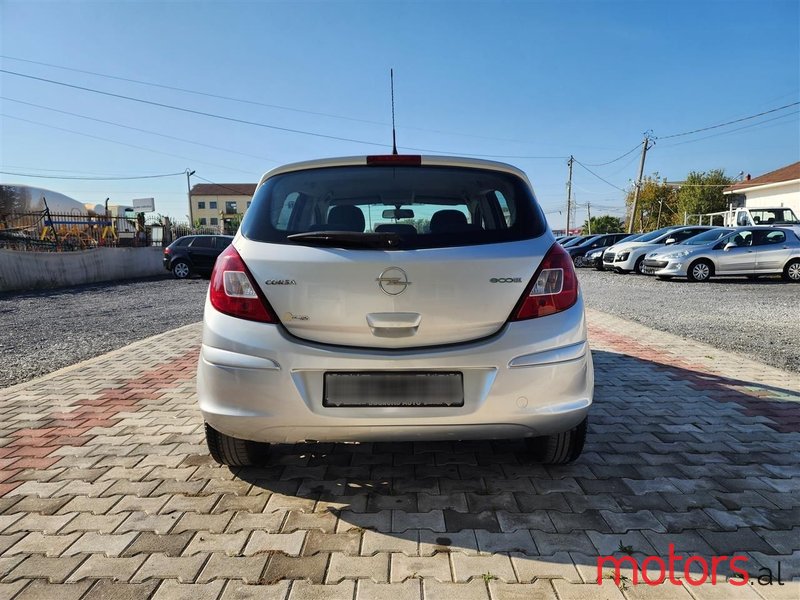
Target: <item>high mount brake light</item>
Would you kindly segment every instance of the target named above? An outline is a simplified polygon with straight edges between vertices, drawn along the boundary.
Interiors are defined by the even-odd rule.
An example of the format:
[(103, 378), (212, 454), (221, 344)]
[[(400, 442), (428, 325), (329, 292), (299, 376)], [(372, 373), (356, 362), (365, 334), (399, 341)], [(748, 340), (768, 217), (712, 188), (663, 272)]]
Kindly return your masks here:
[(421, 155), (372, 155), (366, 157), (367, 165), (377, 166), (410, 165), (421, 165)]
[(572, 260), (567, 251), (562, 248), (560, 244), (555, 243), (548, 251), (520, 300), (512, 313), (510, 321), (518, 321), (550, 315), (563, 311), (571, 307), (577, 302), (578, 292), (578, 283)]
[(233, 245), (229, 245), (217, 258), (212, 274), (209, 294), (210, 302), (215, 309), (225, 314), (239, 318), (266, 323), (277, 323), (278, 321), (268, 302), (254, 281), (249, 271)]

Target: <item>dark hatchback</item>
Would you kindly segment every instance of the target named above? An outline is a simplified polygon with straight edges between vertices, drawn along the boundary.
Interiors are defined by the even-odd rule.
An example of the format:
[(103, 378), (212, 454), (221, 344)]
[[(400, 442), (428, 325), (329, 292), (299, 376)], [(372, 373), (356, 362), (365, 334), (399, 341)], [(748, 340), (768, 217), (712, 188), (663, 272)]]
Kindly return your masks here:
[(228, 247), (233, 240), (233, 236), (221, 235), (189, 235), (177, 239), (164, 250), (163, 263), (165, 269), (172, 272), (177, 279), (184, 279), (196, 274), (206, 277), (210, 277), (216, 259), (223, 250)]

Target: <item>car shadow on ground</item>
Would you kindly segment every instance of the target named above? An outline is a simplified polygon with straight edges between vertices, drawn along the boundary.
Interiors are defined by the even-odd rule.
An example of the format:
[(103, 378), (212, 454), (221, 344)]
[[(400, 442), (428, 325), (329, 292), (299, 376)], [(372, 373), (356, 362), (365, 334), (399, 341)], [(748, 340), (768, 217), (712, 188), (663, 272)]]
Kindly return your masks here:
[[(797, 451), (800, 446), (800, 392), (706, 374), (620, 354), (594, 350), (596, 391), (584, 453), (573, 465), (546, 466), (533, 463), (522, 441), (469, 441), (295, 445), (273, 446), (268, 467), (231, 469), (238, 478), (271, 495), (269, 505), (291, 511), (279, 531), (312, 530), (303, 550), (304, 557), (345, 550), (367, 557), (382, 552), (403, 553), (402, 564), (422, 578), (445, 568), (449, 552), (456, 579), (476, 568), (501, 579), (551, 577), (595, 581), (598, 555), (632, 556), (640, 561), (649, 555), (667, 557), (671, 543), (677, 552), (705, 557), (736, 554), (747, 557), (748, 570), (755, 574), (761, 566), (773, 568), (795, 549), (786, 541), (799, 516)], [(797, 552), (791, 564), (783, 564), (783, 572), (800, 578)], [(691, 573), (703, 573), (700, 563), (694, 563)], [(717, 572), (731, 574), (727, 562)]]

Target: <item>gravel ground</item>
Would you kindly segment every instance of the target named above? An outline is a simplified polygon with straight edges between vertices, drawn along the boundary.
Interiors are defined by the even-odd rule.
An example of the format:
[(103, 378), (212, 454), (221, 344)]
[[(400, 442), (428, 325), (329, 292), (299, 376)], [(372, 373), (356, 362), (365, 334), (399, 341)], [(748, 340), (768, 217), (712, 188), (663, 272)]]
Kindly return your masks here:
[(584, 268), (577, 270), (587, 306), (647, 325), (653, 328), (706, 343), (721, 349), (741, 353), (772, 366), (800, 372), (800, 285), (785, 283), (779, 278), (763, 278), (752, 282), (743, 278), (713, 279), (706, 283), (691, 283), (685, 280), (661, 281), (654, 277), (629, 274), (623, 275)]
[[(3, 326), (0, 330), (0, 388), (19, 383), (123, 346), (137, 340), (200, 320), (208, 282), (202, 279), (179, 281), (165, 277), (50, 291), (15, 294), (0, 294), (0, 310)], [(705, 284), (694, 284), (677, 280), (664, 282), (651, 277), (622, 275), (580, 268), (579, 276), (588, 306), (665, 331), (704, 342), (719, 348), (742, 353), (773, 366), (800, 372), (800, 319), (798, 315), (798, 285), (784, 283), (777, 279), (764, 279), (754, 282), (741, 279), (715, 280)]]
[(107, 284), (97, 284), (65, 289), (0, 295), (0, 388), (19, 383), (126, 345), (134, 341), (200, 320), (208, 284), (205, 279), (176, 280), (165, 274), (164, 277)]

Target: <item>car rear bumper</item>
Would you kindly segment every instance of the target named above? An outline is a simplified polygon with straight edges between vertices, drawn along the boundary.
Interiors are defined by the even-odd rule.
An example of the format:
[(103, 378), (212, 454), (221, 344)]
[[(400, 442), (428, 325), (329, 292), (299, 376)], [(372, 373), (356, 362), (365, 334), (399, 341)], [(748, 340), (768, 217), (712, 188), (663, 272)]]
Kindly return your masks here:
[[(206, 303), (204, 333), (197, 378), (199, 405), (206, 422), (219, 431), (233, 437), (271, 443), (289, 443), (307, 440), (326, 441), (425, 440), (518, 438), (544, 435), (567, 430), (583, 420), (592, 402), (594, 380), (582, 300), (572, 308), (555, 315), (505, 325), (502, 331), (486, 340), (452, 346), (395, 351), (341, 347), (304, 342), (288, 335), (282, 327), (246, 321), (223, 315)], [(324, 374), (329, 371), (458, 371), (464, 374), (464, 405), (456, 407), (324, 407), (322, 402)]]

